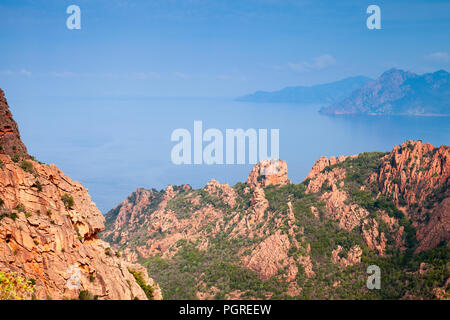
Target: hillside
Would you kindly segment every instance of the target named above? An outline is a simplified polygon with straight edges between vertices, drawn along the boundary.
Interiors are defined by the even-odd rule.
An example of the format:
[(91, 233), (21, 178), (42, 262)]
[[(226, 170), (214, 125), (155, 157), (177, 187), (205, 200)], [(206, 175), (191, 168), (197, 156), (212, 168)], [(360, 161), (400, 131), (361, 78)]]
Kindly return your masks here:
[[(370, 152), (352, 156), (321, 158), (315, 163), (305, 181), (293, 185), (287, 175), (287, 165), (284, 161), (267, 160), (255, 165), (246, 182), (231, 187), (212, 180), (202, 189), (194, 190), (189, 185), (169, 186), (163, 191), (138, 189), (106, 215), (106, 229), (101, 235), (129, 261), (138, 261), (145, 265), (161, 286), (167, 299), (243, 299), (419, 299), (448, 299), (449, 268), (448, 245), (450, 227), (449, 192), (450, 151), (448, 146), (437, 147), (418, 141), (408, 141), (387, 153)], [(368, 290), (366, 269), (370, 264), (381, 267), (382, 279), (381, 290)]]
[(310, 86), (299, 86), (287, 87), (280, 90), (271, 92), (263, 91), (258, 91), (252, 94), (246, 95), (237, 99), (237, 101), (241, 101), (263, 103), (325, 103), (329, 104), (343, 99), (353, 92), (353, 91), (362, 87), (373, 79), (361, 76), (351, 77), (341, 80), (325, 84)]
[[(19, 129), (12, 116), (2, 90), (0, 89), (0, 263), (0, 299), (134, 299), (161, 298), (160, 288), (148, 277), (146, 270), (141, 266), (125, 262), (107, 243), (99, 239), (98, 235), (104, 228), (104, 217), (91, 200), (87, 190), (79, 183), (69, 178), (53, 164), (49, 165), (37, 161), (27, 153), (27, 149), (20, 139)], [(11, 291), (9, 278), (16, 289)]]
[(379, 115), (383, 114), (398, 115), (450, 115), (450, 74), (442, 69), (438, 71), (421, 75), (396, 69), (391, 69), (382, 74), (379, 78), (366, 84), (365, 86), (353, 92), (346, 98), (327, 107), (323, 107), (320, 111), (325, 114), (358, 114)]

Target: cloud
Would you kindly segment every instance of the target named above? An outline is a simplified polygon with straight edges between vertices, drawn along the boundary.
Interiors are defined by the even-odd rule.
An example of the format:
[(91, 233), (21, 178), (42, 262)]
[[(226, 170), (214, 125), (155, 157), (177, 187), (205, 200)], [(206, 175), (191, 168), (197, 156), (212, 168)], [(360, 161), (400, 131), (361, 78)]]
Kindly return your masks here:
[(2, 74), (7, 75), (12, 75), (15, 73), (13, 71), (9, 70), (5, 70), (1, 72)]
[(159, 79), (160, 75), (155, 72), (141, 72), (119, 73), (110, 72), (106, 73), (78, 73), (63, 71), (65, 72), (52, 72), (51, 75), (58, 78), (96, 78), (117, 79), (121, 79), (143, 80), (152, 79)]
[(296, 63), (288, 63), (288, 67), (293, 71), (302, 73), (303, 72), (307, 72), (317, 70), (321, 70), (333, 65), (337, 63), (334, 57), (328, 54), (324, 54), (319, 56), (315, 57), (309, 61), (303, 61)]
[(179, 72), (175, 72), (175, 76), (182, 79), (187, 79), (192, 77), (190, 75)]
[(216, 76), (215, 79), (225, 81), (247, 81), (247, 77), (243, 75), (237, 74), (233, 75), (229, 74), (223, 74)]
[(436, 53), (432, 53), (426, 56), (427, 59), (440, 62), (448, 62), (450, 59), (450, 55), (446, 52), (434, 52)]
[(31, 72), (25, 69), (21, 69), (20, 72), (21, 75), (24, 75), (28, 77), (31, 76)]
[(74, 74), (73, 72), (52, 72), (52, 74), (54, 77), (61, 78), (71, 77), (75, 75)]
[(8, 75), (22, 75), (28, 77), (29, 77), (33, 74), (31, 72), (23, 68), (21, 70), (16, 72), (11, 70), (7, 70), (1, 71), (1, 74)]
[(159, 79), (160, 77), (160, 75), (158, 73), (154, 72), (133, 72), (130, 74), (131, 78), (140, 80), (153, 79)]

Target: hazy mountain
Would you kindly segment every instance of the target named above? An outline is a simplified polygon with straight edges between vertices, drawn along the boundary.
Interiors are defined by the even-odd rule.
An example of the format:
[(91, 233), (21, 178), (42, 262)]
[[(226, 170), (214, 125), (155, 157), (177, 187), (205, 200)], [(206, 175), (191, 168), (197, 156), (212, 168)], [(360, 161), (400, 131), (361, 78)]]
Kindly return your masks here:
[(263, 91), (258, 91), (252, 94), (246, 95), (237, 99), (239, 101), (266, 103), (266, 102), (273, 103), (332, 103), (340, 100), (346, 97), (353, 91), (362, 87), (372, 80), (372, 79), (362, 76), (356, 76), (333, 82), (314, 86), (303, 86), (287, 87), (278, 91), (269, 92)]
[(379, 78), (366, 84), (365, 86), (353, 92), (346, 98), (320, 110), (323, 114), (386, 114), (409, 115), (450, 115), (450, 74), (442, 69), (438, 71), (421, 75), (396, 69), (391, 69), (382, 74)]

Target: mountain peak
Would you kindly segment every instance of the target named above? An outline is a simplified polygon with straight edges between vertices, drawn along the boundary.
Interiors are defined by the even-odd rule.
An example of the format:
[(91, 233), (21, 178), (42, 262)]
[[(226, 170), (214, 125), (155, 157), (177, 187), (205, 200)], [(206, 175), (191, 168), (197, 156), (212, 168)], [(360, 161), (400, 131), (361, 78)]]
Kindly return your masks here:
[(19, 130), (17, 124), (13, 118), (8, 105), (5, 95), (4, 91), (0, 88), (0, 149), (0, 153), (5, 154), (12, 156), (15, 154), (28, 155), (26, 147), (21, 140)]
[(356, 114), (379, 115), (385, 114), (406, 115), (449, 115), (450, 84), (449, 75), (446, 71), (442, 70), (431, 73), (420, 75), (411, 72), (393, 68), (386, 71), (377, 79), (367, 84), (363, 87), (353, 92), (346, 98), (339, 102), (333, 104), (320, 110), (321, 113), (330, 114)]
[(379, 79), (376, 80), (376, 81), (395, 78), (401, 81), (402, 82), (406, 80), (408, 78), (416, 76), (414, 73), (400, 69), (395, 68), (391, 68), (383, 73), (382, 74)]
[(247, 180), (247, 184), (254, 187), (258, 186), (261, 187), (266, 187), (270, 185), (283, 185), (290, 184), (291, 182), (287, 175), (287, 162), (277, 159), (267, 159), (261, 161), (253, 167), (249, 175)]

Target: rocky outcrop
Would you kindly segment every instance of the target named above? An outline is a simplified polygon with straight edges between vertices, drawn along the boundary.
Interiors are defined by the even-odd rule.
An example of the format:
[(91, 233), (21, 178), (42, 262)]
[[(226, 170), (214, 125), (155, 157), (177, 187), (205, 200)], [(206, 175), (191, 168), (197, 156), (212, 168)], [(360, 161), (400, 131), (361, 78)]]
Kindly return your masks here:
[[(338, 163), (340, 163), (346, 160), (349, 156), (340, 156), (337, 158), (333, 156), (329, 158), (323, 156), (316, 160), (316, 161), (306, 178), (307, 179), (311, 179), (315, 178), (321, 174), (323, 170), (327, 167), (332, 166)], [(352, 158), (357, 157), (355, 156), (351, 156)]]
[(228, 184), (221, 184), (216, 180), (212, 179), (206, 184), (205, 189), (209, 194), (215, 195), (219, 197), (231, 208), (235, 207), (236, 202), (236, 198), (237, 196), (235, 191), (232, 187), (231, 189)]
[(35, 161), (25, 154), (26, 150), (20, 140), (16, 125), (12, 123), (11, 115), (6, 112), (1, 115), (1, 124), (9, 123), (13, 130), (8, 139), (0, 157), (0, 271), (13, 272), (35, 283), (34, 299), (70, 299), (79, 297), (80, 292), (87, 291), (94, 297), (101, 299), (147, 299), (146, 295), (128, 270), (128, 266), (108, 244), (98, 238), (98, 233), (104, 229), (104, 218), (91, 199), (87, 190), (79, 183), (66, 176), (54, 165), (47, 165)]
[[(80, 291), (85, 290), (102, 299), (146, 299), (145, 295), (125, 266), (124, 261), (119, 258), (106, 242), (98, 239), (97, 234), (104, 229), (104, 218), (90, 198), (86, 190), (78, 183), (65, 176), (55, 165), (47, 165), (27, 160), (32, 166), (34, 172), (27, 172), (5, 155), (0, 155), (3, 166), (0, 170), (0, 195), (3, 202), (0, 224), (0, 271), (12, 271), (36, 282), (35, 298), (44, 299), (50, 297), (54, 299), (77, 298)], [(66, 194), (68, 199), (73, 199), (73, 205), (63, 200)]]
[(377, 219), (368, 219), (364, 221), (362, 229), (362, 235), (368, 247), (376, 251), (379, 255), (383, 255), (386, 248), (387, 240), (384, 233), (379, 231)]
[(27, 155), (27, 150), (25, 146), (21, 140), (20, 135), (17, 124), (14, 120), (10, 111), (9, 106), (5, 97), (4, 93), (2, 89), (0, 89), (0, 153), (6, 154), (12, 157), (14, 154)]
[(147, 269), (143, 266), (139, 264), (135, 263), (126, 263), (126, 268), (127, 266), (128, 271), (139, 274), (147, 285), (150, 285), (153, 289), (152, 296), (153, 294), (153, 300), (163, 300), (162, 290), (159, 286), (153, 279), (148, 276)]
[[(149, 269), (155, 272), (151, 262), (158, 261), (164, 268), (158, 271), (158, 281), (166, 281), (165, 285), (174, 285), (165, 268), (175, 268), (182, 276), (177, 277), (174, 283), (196, 283), (191, 297), (202, 299), (223, 298), (232, 299), (247, 298), (308, 297), (315, 294), (312, 286), (321, 286), (329, 292), (322, 297), (330, 297), (352, 286), (352, 278), (359, 279), (367, 261), (396, 263), (396, 254), (405, 259), (411, 258), (401, 254), (415, 247), (413, 222), (418, 228), (417, 239), (431, 249), (445, 239), (448, 204), (445, 164), (445, 147), (441, 147), (443, 151), (435, 155), (432, 148), (420, 157), (442, 158), (442, 162), (421, 160), (423, 168), (411, 171), (407, 168), (393, 166), (396, 151), (390, 154), (374, 152), (351, 156), (319, 158), (303, 183), (286, 188), (280, 187), (289, 183), (286, 163), (268, 160), (257, 164), (251, 171), (246, 184), (239, 183), (232, 187), (214, 180), (209, 181), (203, 189), (196, 189), (169, 186), (162, 192), (138, 190), (106, 216), (110, 223), (105, 234), (111, 235), (114, 248), (123, 248), (127, 261), (134, 261), (148, 257)], [(394, 188), (396, 174), (414, 177), (417, 170), (417, 180), (423, 175), (434, 179), (431, 188), (415, 189), (407, 184), (406, 188)], [(416, 198), (423, 202), (402, 202), (402, 197), (413, 199), (410, 190), (416, 190)], [(353, 272), (351, 277), (340, 277), (339, 272)], [(252, 282), (252, 290), (245, 287), (247, 280)], [(429, 221), (422, 227), (428, 212)], [(443, 283), (438, 281), (437, 286), (442, 289)], [(273, 289), (273, 284), (279, 284), (278, 289)], [(183, 276), (192, 279), (184, 282)], [(426, 173), (431, 167), (434, 173)], [(122, 221), (134, 221), (131, 225)]]
[(264, 279), (268, 279), (276, 275), (279, 269), (287, 264), (288, 260), (287, 253), (290, 247), (290, 243), (287, 235), (282, 235), (278, 233), (273, 235), (272, 235), (258, 245), (249, 257), (245, 257), (243, 262), (246, 266), (255, 271)]
[(419, 241), (417, 252), (430, 249), (436, 246), (442, 241), (450, 240), (450, 212), (449, 208), (450, 184), (450, 150), (448, 146), (435, 147), (430, 144), (419, 141), (408, 141), (401, 145), (395, 146), (391, 153), (383, 158), (379, 173), (371, 177), (372, 181), (376, 182), (382, 193), (392, 198), (399, 207), (403, 207), (409, 216), (417, 230), (416, 236)]
[(407, 141), (401, 145), (395, 146), (391, 153), (385, 156), (383, 159), (379, 174), (376, 179), (382, 193), (388, 195), (392, 196), (397, 205), (406, 205), (410, 207), (416, 204), (422, 206), (424, 205), (428, 197), (435, 191), (440, 189), (444, 192), (448, 192), (449, 185), (450, 165), (450, 149), (447, 145), (437, 148), (430, 144), (419, 141)]
[(357, 156), (340, 156), (339, 158), (331, 157), (330, 158), (322, 157), (318, 159), (307, 176), (308, 183), (306, 189), (306, 193), (322, 193), (320, 197), (325, 203), (327, 211), (327, 215), (338, 222), (341, 227), (350, 231), (361, 224), (361, 220), (370, 213), (365, 209), (356, 204), (350, 202), (348, 193), (343, 189), (344, 185), (344, 180), (346, 176), (346, 170), (338, 167), (329, 167), (349, 159), (355, 158)]
[(248, 177), (247, 182), (248, 186), (256, 187), (256, 186), (265, 188), (270, 185), (285, 185), (291, 183), (287, 175), (287, 166), (286, 162), (281, 160), (275, 159), (268, 159), (260, 162), (253, 167)]
[(347, 257), (346, 258), (341, 256), (340, 255), (343, 250), (342, 246), (338, 245), (336, 249), (332, 251), (332, 259), (333, 263), (338, 264), (342, 267), (345, 268), (349, 266), (353, 266), (353, 265), (361, 263), (362, 251), (360, 247), (356, 245), (350, 248), (347, 253)]

